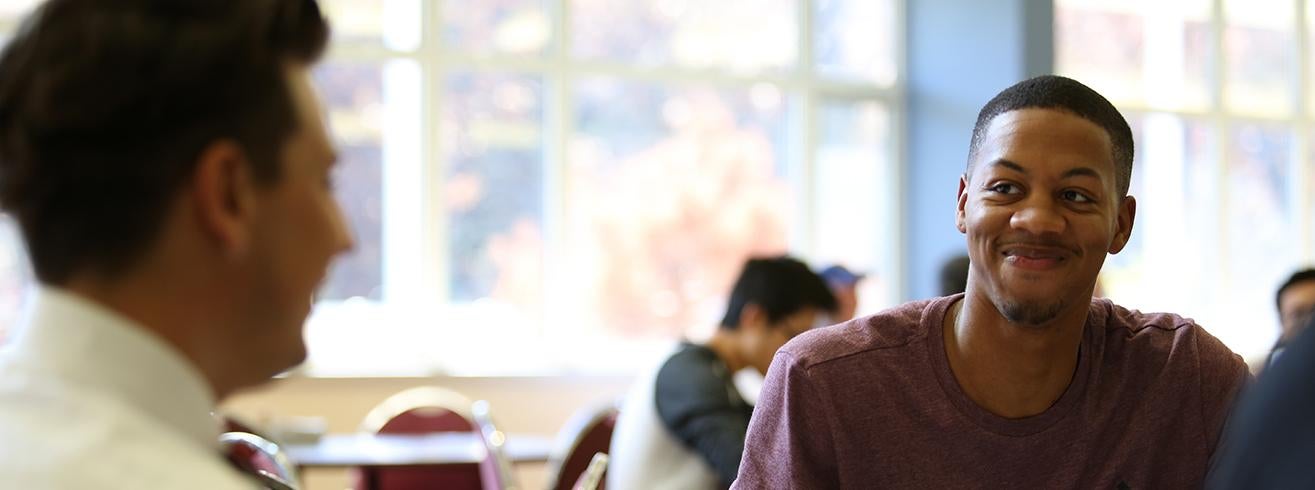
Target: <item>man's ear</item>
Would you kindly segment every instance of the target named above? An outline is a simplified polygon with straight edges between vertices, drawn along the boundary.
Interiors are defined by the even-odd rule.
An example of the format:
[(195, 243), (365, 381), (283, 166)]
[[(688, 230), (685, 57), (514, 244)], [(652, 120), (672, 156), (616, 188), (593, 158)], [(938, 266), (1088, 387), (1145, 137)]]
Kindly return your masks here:
[(767, 318), (766, 313), (759, 305), (752, 303), (747, 303), (742, 307), (739, 318), (738, 329), (742, 331), (751, 331), (761, 329), (767, 325)]
[(250, 249), (252, 238), (251, 224), (255, 206), (255, 183), (245, 151), (234, 141), (225, 139), (213, 142), (200, 152), (190, 184), (192, 189), (190, 200), (198, 222), (204, 232), (222, 252), (225, 257), (241, 257)]
[(1116, 232), (1110, 246), (1109, 253), (1113, 254), (1117, 254), (1126, 246), (1130, 239), (1134, 224), (1136, 212), (1136, 201), (1134, 197), (1130, 196), (1125, 196), (1119, 206), (1116, 223)]
[(966, 215), (965, 211), (967, 196), (968, 175), (965, 173), (960, 176), (957, 196), (956, 217), (956, 227), (961, 234), (966, 234)]

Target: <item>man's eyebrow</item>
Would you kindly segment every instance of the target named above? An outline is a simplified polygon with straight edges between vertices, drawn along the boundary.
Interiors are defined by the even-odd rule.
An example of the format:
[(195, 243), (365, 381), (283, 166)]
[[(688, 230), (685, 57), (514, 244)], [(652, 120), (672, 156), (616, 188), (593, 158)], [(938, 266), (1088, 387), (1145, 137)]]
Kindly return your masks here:
[(1081, 176), (1085, 176), (1094, 178), (1100, 180), (1101, 176), (1097, 171), (1090, 167), (1078, 167), (1065, 171), (1061, 176), (1061, 178), (1065, 178)]
[[(1099, 180), (1102, 176), (1094, 169), (1090, 167), (1077, 167), (1065, 171), (1060, 178), (1066, 178), (1082, 176), (1095, 178)], [(1024, 174), (1028, 174), (1027, 169), (1016, 163), (1005, 159), (998, 159), (991, 162), (989, 165), (1003, 167)]]
[(1020, 173), (1026, 174), (1028, 173), (1026, 169), (1020, 165), (1014, 162), (1010, 161), (1006, 159), (998, 159), (993, 161), (988, 165), (993, 166), (1001, 166)]

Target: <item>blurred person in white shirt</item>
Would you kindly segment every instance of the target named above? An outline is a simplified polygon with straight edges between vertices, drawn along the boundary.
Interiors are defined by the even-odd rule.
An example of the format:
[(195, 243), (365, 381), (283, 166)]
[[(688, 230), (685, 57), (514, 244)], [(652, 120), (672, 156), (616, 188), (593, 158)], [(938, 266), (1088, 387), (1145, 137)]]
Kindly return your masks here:
[(331, 259), (353, 245), (329, 182), (335, 157), (307, 73), (325, 48), (329, 28), (314, 0), (49, 0), (29, 15), (0, 58), (0, 206), (18, 221), (39, 287), (27, 321), (20, 325), (0, 361), (0, 477), (7, 489), (253, 488), (255, 484), (227, 464), (218, 448), (219, 425), (210, 414), (219, 400), (300, 363), (307, 356), (301, 329)]

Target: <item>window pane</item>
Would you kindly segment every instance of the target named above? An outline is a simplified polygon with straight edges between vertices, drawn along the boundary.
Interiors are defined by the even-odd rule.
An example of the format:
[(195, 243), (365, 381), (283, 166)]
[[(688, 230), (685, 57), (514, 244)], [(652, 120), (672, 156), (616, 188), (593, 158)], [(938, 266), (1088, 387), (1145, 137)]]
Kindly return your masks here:
[(482, 0), (478, 2), (448, 0), (442, 10), (443, 27), (442, 31), (445, 44), (466, 53), (543, 53), (548, 47), (552, 38), (551, 20), (545, 0)]
[(419, 47), (420, 36), (421, 0), (319, 0), (322, 10), (331, 23), (334, 44), (355, 44), (382, 45), (392, 49), (403, 50), (413, 50)]
[(710, 2), (683, 0), (570, 0), (571, 36), (572, 54), (578, 57), (641, 65), (675, 65), (700, 68), (719, 68), (735, 71), (780, 70), (792, 67), (797, 60), (797, 2), (793, 0), (725, 0)]
[(17, 21), (27, 14), (39, 4), (43, 1), (41, 0), (0, 0), (0, 21)]
[(24, 299), (33, 283), (28, 261), (16, 223), (6, 215), (0, 215), (0, 344), (3, 344), (19, 320)]
[(1209, 122), (1183, 118), (1170, 114), (1128, 114), (1138, 149), (1129, 194), (1137, 200), (1137, 210), (1131, 240), (1122, 252), (1109, 257), (1101, 274), (1101, 283), (1107, 296), (1124, 305), (1150, 311), (1170, 311), (1183, 313), (1212, 326), (1217, 315), (1218, 285), (1221, 281), (1218, 220), (1221, 191), (1217, 176), (1214, 132)]
[(1055, 11), (1056, 63), (1058, 72), (1083, 81), (1117, 103), (1132, 103), (1166, 109), (1205, 109), (1209, 103), (1212, 43), (1209, 0), (1187, 0), (1180, 2), (1097, 2), (1090, 0), (1058, 0)]
[(890, 114), (885, 105), (875, 101), (832, 100), (822, 103), (820, 115), (821, 134), (815, 162), (813, 223), (815, 268), (829, 264), (840, 264), (868, 275), (860, 285), (858, 315), (873, 313), (889, 305), (894, 286), (894, 272), (885, 268), (898, 262), (887, 260), (895, 250), (889, 232), (890, 204), (885, 188), (890, 178)]
[(1224, 100), (1228, 110), (1241, 113), (1264, 115), (1286, 115), (1291, 113), (1296, 99), (1293, 94), (1297, 48), (1293, 27), (1295, 15), (1292, 0), (1226, 0), (1225, 6), (1228, 22), (1224, 33), (1225, 83)]
[(543, 84), (538, 77), (517, 75), (461, 74), (448, 77), (443, 88), (441, 133), (445, 165), (443, 195), (448, 215), (448, 281), (452, 299), (460, 304), (481, 299), (513, 312), (522, 321), (537, 321), (542, 310), (543, 256)]
[(1055, 5), (1056, 71), (1090, 85), (1111, 100), (1117, 102), (1141, 100), (1143, 53), (1143, 22), (1136, 11), (1109, 11), (1097, 6), (1079, 6), (1060, 0)]
[(867, 80), (883, 85), (892, 85), (896, 78), (896, 45), (895, 2), (891, 0), (819, 0), (816, 4), (815, 18), (818, 34), (815, 43), (817, 68), (823, 76)]
[[(1231, 293), (1232, 311), (1237, 312), (1229, 319), (1239, 326), (1255, 322), (1255, 312), (1273, 311), (1272, 301), (1274, 289), (1298, 264), (1300, 242), (1290, 200), (1292, 136), (1289, 129), (1284, 126), (1237, 123), (1230, 128), (1231, 137), (1226, 160), (1228, 167), (1228, 195), (1227, 208), (1229, 273), (1227, 287)], [(1266, 349), (1274, 338), (1260, 333), (1277, 333), (1277, 317), (1272, 321), (1251, 329), (1250, 335), (1236, 339), (1258, 350)]]
[[(1308, 153), (1305, 170), (1308, 177), (1306, 191), (1304, 194), (1307, 200), (1307, 210), (1305, 226), (1309, 234), (1305, 248), (1306, 254), (1304, 258), (1306, 264), (1315, 268), (1315, 145), (1307, 144)], [(1308, 134), (1308, 141), (1315, 141), (1315, 131)]]
[[(1307, 47), (1305, 51), (1308, 57), (1307, 62), (1308, 73), (1307, 74), (1307, 86), (1301, 88), (1307, 91), (1307, 99), (1308, 105), (1307, 109), (1311, 115), (1315, 115), (1315, 96), (1309, 95), (1315, 92), (1315, 48), (1315, 42), (1310, 33), (1315, 33), (1315, 2), (1308, 1), (1306, 9), (1306, 23), (1308, 35), (1307, 40)], [(1315, 161), (1311, 161), (1312, 165), (1315, 165)], [(1315, 192), (1314, 188), (1311, 192)]]
[(726, 295), (746, 256), (784, 253), (787, 245), (787, 216), (793, 204), (789, 185), (783, 178), (788, 100), (777, 88), (764, 85), (745, 90), (720, 91), (605, 80), (587, 80), (576, 86), (576, 132), (569, 144), (566, 249), (572, 274), (561, 287), (572, 292), (572, 322), (587, 335), (609, 334), (628, 337), (673, 338), (696, 328), (710, 328), (720, 320)]
[(355, 249), (335, 262), (321, 291), (322, 299), (345, 299), (353, 297), (380, 299), (382, 295), (382, 194), (383, 126), (384, 110), (382, 70), (380, 64), (332, 62), (321, 65), (313, 76), (327, 111), (329, 124), (336, 141), (339, 158), (334, 177), (335, 193), (352, 229), (355, 239)]

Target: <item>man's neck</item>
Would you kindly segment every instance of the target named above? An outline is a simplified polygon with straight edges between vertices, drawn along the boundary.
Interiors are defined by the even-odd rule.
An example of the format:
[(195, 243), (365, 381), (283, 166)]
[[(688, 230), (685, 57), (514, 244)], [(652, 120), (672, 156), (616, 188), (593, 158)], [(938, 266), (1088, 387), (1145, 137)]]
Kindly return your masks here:
[(730, 331), (719, 328), (713, 336), (706, 342), (703, 345), (713, 351), (722, 362), (726, 364), (728, 372), (733, 374), (748, 366), (748, 364), (739, 353), (738, 346), (738, 339), (735, 332)]
[(1074, 378), (1084, 326), (1089, 308), (1088, 304), (1072, 305), (1046, 325), (1019, 325), (1006, 320), (985, 296), (978, 296), (969, 291), (962, 300), (950, 307), (943, 325), (945, 350), (954, 376), (968, 397), (988, 411), (1006, 418), (1021, 418), (1042, 414), (1061, 397)]
[(178, 293), (187, 287), (175, 284), (171, 287), (149, 286), (149, 281), (136, 277), (111, 282), (92, 278), (77, 278), (61, 286), (66, 290), (132, 320), (135, 324), (174, 348), (198, 369), (205, 378), (216, 400), (221, 400), (234, 389), (222, 369), (216, 369), (223, 364), (206, 353), (210, 352), (206, 345), (212, 341), (196, 334), (208, 331), (200, 323), (214, 316), (199, 313), (200, 308), (185, 301), (186, 292)]

